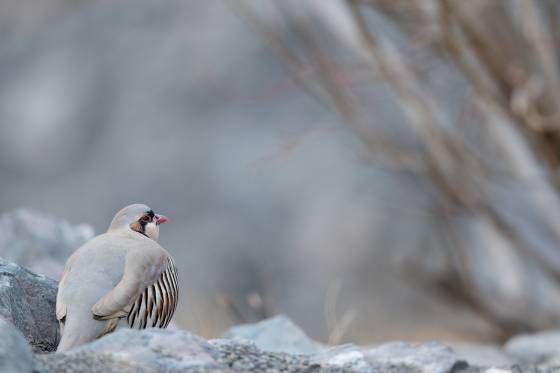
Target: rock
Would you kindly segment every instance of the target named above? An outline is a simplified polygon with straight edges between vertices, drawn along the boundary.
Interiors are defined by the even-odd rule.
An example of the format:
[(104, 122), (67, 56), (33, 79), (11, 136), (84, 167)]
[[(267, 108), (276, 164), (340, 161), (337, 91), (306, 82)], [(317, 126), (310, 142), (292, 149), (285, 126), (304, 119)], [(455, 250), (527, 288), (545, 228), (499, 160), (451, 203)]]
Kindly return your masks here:
[(518, 361), (524, 364), (533, 364), (560, 365), (560, 330), (546, 331), (532, 334), (520, 335), (513, 337), (505, 344), (504, 349), (506, 353)]
[(319, 371), (320, 366), (305, 355), (278, 353), (262, 351), (253, 343), (222, 339), (207, 341), (188, 332), (159, 329), (138, 330), (128, 329), (120, 329), (94, 342), (63, 353), (56, 353), (37, 355), (39, 370), (43, 372), (158, 372), (290, 372), (303, 371), (310, 372)]
[(35, 365), (33, 355), (30, 347), (23, 336), (21, 334), (12, 324), (0, 317), (0, 372), (5, 373), (21, 373), (32, 372)]
[(222, 371), (224, 367), (217, 363), (211, 355), (212, 347), (203, 339), (184, 331), (174, 331), (162, 329), (150, 329), (141, 331), (124, 328), (105, 336), (93, 342), (63, 353), (39, 355), (38, 360), (46, 371), (59, 372), (180, 372), (184, 371), (213, 372)]
[(225, 333), (223, 337), (229, 339), (252, 341), (255, 345), (264, 351), (306, 354), (311, 354), (320, 352), (325, 349), (321, 344), (311, 339), (296, 325), (288, 318), (282, 315), (280, 315), (262, 321), (257, 323), (235, 326)]
[(403, 342), (392, 342), (370, 349), (364, 350), (364, 354), (368, 362), (379, 369), (384, 372), (403, 372), (448, 373), (462, 371), (466, 371), (470, 366), (463, 360), (449, 347), (437, 342), (431, 342), (417, 345)]
[(62, 273), (66, 259), (76, 249), (88, 240), (94, 236), (93, 228), (88, 225), (72, 225), (64, 220), (26, 209), (18, 209), (4, 214), (0, 218), (0, 224), (2, 231), (0, 238), (0, 257), (19, 264), (53, 279), (59, 279)]
[(451, 350), (437, 343), (416, 346), (399, 343), (388, 344), (367, 351), (351, 344), (325, 349), (315, 354), (300, 354), (264, 351), (251, 342), (229, 339), (218, 339), (207, 341), (188, 332), (157, 329), (135, 330), (124, 328), (91, 343), (66, 352), (37, 355), (37, 370), (44, 373), (57, 372), (212, 372), (314, 372), (399, 373), (478, 373), (487, 372), (486, 369), (467, 366), (465, 362), (458, 360)]
[(35, 351), (52, 351), (56, 349), (59, 328), (55, 315), (55, 310), (57, 287), (56, 282), (44, 276), (35, 274), (24, 268), (0, 258), (0, 315), (15, 326), (25, 337)]
[(499, 346), (487, 344), (461, 343), (453, 343), (449, 345), (457, 354), (461, 359), (467, 361), (471, 364), (480, 366), (509, 367), (519, 362), (507, 355)]
[(314, 356), (313, 360), (318, 363), (322, 367), (329, 367), (331, 369), (354, 372), (372, 373), (377, 371), (367, 360), (362, 350), (358, 347), (351, 344), (333, 347), (321, 353)]
[[(363, 372), (420, 373), (418, 372), (437, 373), (479, 372), (483, 370), (470, 366), (450, 348), (436, 342), (417, 345), (400, 342), (385, 344), (374, 348), (366, 349), (350, 344), (328, 348), (310, 339), (303, 331), (284, 316), (278, 316), (255, 324), (238, 326), (225, 333), (224, 337), (232, 339), (229, 343), (219, 339), (209, 342), (220, 347), (228, 346), (234, 350), (239, 349), (241, 345), (251, 346), (250, 340), (257, 347), (269, 353), (274, 352), (283, 354), (271, 355), (278, 359), (282, 356), (284, 364), (291, 368), (309, 371), (318, 370), (349, 372)], [(238, 352), (234, 354), (244, 370), (249, 367), (243, 355)], [(255, 355), (254, 348), (244, 347), (245, 354), (251, 351)], [(289, 357), (298, 356), (292, 354), (301, 354), (295, 362), (291, 361)], [(260, 351), (261, 356), (266, 352)], [(268, 359), (273, 358), (267, 354)]]
[[(512, 361), (528, 364), (558, 364), (560, 353), (560, 331), (541, 333), (513, 338), (506, 346), (506, 351), (514, 360), (509, 360), (495, 347), (490, 349), (475, 345), (466, 350), (459, 345), (456, 352), (451, 348), (436, 342), (421, 344), (394, 342), (371, 348), (364, 348), (349, 344), (329, 348), (307, 337), (303, 331), (283, 315), (254, 324), (235, 327), (225, 334), (227, 338), (207, 341), (188, 332), (177, 330), (150, 329), (141, 331), (124, 328), (85, 345), (64, 353), (40, 353), (54, 350), (58, 339), (58, 326), (55, 316), (56, 282), (0, 258), (0, 336), (0, 372), (33, 371), (41, 373), (58, 372), (290, 372), (347, 372), (370, 373), (378, 372), (397, 373), (455, 373), (552, 372), (553, 369), (511, 365)], [(30, 347), (25, 344), (25, 338), (37, 353), (34, 362)], [(465, 356), (473, 365), (466, 363)]]
[(321, 371), (321, 366), (312, 360), (308, 355), (294, 354), (279, 352), (264, 351), (260, 349), (254, 344), (246, 341), (220, 339), (208, 341), (216, 349), (213, 355), (217, 361), (224, 367), (228, 367), (237, 372), (317, 372)]
[(356, 353), (345, 348), (317, 358), (310, 355), (263, 351), (253, 343), (236, 340), (218, 339), (207, 341), (188, 332), (159, 329), (151, 329), (139, 331), (124, 328), (91, 343), (66, 352), (37, 355), (39, 370), (43, 372), (213, 372), (316, 372), (327, 371), (374, 372), (362, 355), (360, 364), (355, 364), (356, 359), (348, 353)]

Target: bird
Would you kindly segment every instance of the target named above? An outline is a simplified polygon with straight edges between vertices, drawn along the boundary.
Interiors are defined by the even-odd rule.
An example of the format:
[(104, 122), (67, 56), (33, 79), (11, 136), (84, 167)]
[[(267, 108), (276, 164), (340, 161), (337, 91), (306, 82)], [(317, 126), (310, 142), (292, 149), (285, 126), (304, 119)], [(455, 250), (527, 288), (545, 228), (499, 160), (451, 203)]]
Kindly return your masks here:
[(143, 204), (132, 204), (118, 211), (113, 218), (107, 231), (95, 237), (80, 247), (68, 258), (59, 285), (56, 301), (56, 315), (60, 328), (60, 340), (56, 351), (65, 351), (92, 341), (117, 329), (123, 327), (142, 329), (155, 327), (164, 328), (169, 324), (177, 305), (179, 293), (178, 272), (173, 258), (158, 242), (160, 225), (170, 220), (163, 215), (155, 214), (151, 208)]

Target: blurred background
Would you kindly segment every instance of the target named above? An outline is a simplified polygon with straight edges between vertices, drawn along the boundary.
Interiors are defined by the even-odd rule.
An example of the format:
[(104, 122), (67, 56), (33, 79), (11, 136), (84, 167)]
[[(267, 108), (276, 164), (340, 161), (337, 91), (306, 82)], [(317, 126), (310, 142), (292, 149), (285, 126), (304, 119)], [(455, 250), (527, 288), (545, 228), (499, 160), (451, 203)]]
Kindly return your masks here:
[(515, 333), (553, 328), (560, 326), (560, 63), (560, 4), (554, 0), (469, 1), (453, 0), (250, 0), (246, 1), (52, 0), (48, 2), (0, 0), (0, 213), (25, 206), (73, 223), (89, 223), (101, 234), (116, 211), (128, 204), (142, 201), (173, 220), (163, 227), (160, 241), (177, 259), (182, 285), (181, 303), (175, 317), (177, 325), (207, 337), (217, 336), (233, 324), (255, 321), (284, 312), (313, 337), (326, 343), (373, 343), (390, 339), (500, 342)]

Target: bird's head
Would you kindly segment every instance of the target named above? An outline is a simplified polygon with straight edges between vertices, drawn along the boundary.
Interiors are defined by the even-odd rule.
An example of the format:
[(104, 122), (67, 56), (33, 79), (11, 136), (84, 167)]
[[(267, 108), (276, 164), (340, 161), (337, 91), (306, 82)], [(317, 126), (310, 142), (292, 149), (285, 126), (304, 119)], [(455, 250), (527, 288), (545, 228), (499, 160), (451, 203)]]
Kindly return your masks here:
[(169, 219), (162, 215), (155, 214), (153, 210), (147, 206), (142, 204), (133, 204), (121, 209), (114, 217), (109, 228), (109, 231), (119, 229), (130, 229), (151, 239), (157, 241), (159, 237), (159, 225), (168, 221)]

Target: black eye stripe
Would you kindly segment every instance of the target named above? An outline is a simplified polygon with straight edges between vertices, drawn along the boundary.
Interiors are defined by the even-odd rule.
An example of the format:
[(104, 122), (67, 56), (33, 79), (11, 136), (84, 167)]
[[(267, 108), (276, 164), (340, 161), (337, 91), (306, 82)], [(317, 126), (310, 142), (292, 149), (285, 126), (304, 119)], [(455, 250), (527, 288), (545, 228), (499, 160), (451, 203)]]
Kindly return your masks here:
[(153, 222), (155, 217), (155, 212), (154, 214), (153, 210), (150, 210), (148, 211), (138, 219), (138, 221), (142, 228), (142, 232), (148, 223)]

